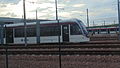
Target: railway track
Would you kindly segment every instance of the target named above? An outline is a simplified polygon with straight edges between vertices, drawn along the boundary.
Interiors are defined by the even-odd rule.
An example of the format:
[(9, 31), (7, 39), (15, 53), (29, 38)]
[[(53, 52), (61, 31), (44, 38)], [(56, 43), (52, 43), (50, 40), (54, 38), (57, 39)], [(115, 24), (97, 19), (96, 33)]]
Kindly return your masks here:
[[(99, 42), (94, 41), (94, 42), (80, 43), (68, 43), (60, 44), (60, 47), (63, 48), (120, 48), (120, 42), (118, 41), (114, 42), (108, 41), (110, 42), (107, 41)], [(26, 46), (23, 45), (25, 44), (8, 44), (0, 45), (0, 49), (7, 49), (5, 48), (12, 49), (48, 49), (59, 48), (59, 44), (55, 43), (51, 43), (53, 44), (29, 44)]]
[(12, 55), (23, 54), (27, 54), (32, 55), (30, 54), (41, 55), (39, 54), (46, 55), (60, 55), (58, 54), (65, 55), (77, 55), (75, 54), (84, 55), (120, 55), (120, 42), (113, 42), (115, 43), (109, 42), (90, 42), (88, 43), (74, 43), (70, 44), (68, 43), (64, 44), (60, 44), (61, 51), (59, 51), (59, 45), (57, 44), (48, 44), (50, 45), (43, 44), (37, 45), (39, 44), (27, 44), (29, 45), (25, 47), (25, 46), (21, 44), (22, 45), (18, 44), (20, 45), (14, 44), (13, 46), (12, 44), (2, 45), (0, 47), (0, 54), (3, 54), (1, 55), (6, 54)]
[[(86, 45), (97, 44), (95, 45), (102, 44), (120, 44), (120, 41), (115, 40), (117, 41), (112, 41), (108, 40), (110, 41), (92, 41), (88, 42), (74, 43), (60, 43), (60, 45)], [(34, 46), (47, 45), (59, 45), (59, 43), (41, 43), (39, 44), (27, 44), (27, 46)], [(0, 44), (0, 48), (2, 46), (8, 45), (6, 46), (25, 46), (25, 44)]]
[[(110, 44), (104, 45), (106, 44), (100, 45), (93, 44), (91, 45), (70, 45), (64, 46), (66, 45), (60, 45), (61, 48), (120, 48), (120, 44), (116, 44), (112, 45)], [(22, 46), (6, 46), (8, 47), (4, 46), (0, 46), (0, 49), (7, 49), (5, 48), (12, 49), (48, 49), (59, 48), (59, 46), (57, 45), (53, 45), (49, 46), (26, 46), (28, 47)]]
[[(34, 54), (35, 55), (42, 55), (40, 54), (45, 55), (60, 55), (58, 54), (65, 55), (120, 55), (120, 50), (94, 50), (90, 51), (92, 50), (78, 51), (73, 51), (75, 50), (71, 51), (60, 51), (62, 52), (56, 51), (8, 51), (7, 54), (12, 55), (16, 55), (20, 54), (21, 55), (25, 54), (30, 55)], [(1, 53), (3, 55), (7, 53), (4, 51), (0, 51), (0, 55)]]

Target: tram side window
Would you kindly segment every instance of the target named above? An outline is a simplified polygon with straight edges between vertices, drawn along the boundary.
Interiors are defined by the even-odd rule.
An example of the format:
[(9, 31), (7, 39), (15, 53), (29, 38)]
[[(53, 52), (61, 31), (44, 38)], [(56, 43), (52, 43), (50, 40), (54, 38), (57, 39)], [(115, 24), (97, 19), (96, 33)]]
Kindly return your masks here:
[(91, 30), (87, 30), (91, 33), (93, 31)]
[(115, 29), (110, 29), (110, 31), (115, 31)]
[(6, 34), (4, 29), (3, 32), (3, 38), (5, 38)]
[(106, 31), (106, 29), (101, 29), (101, 31)]
[(110, 29), (106, 30), (108, 31), (108, 34), (110, 34)]
[(98, 28), (97, 32), (98, 30), (98, 34), (100, 34), (100, 30)]
[(15, 28), (15, 37), (24, 37), (24, 28)]
[(82, 33), (82, 32), (77, 24), (74, 24), (70, 25), (70, 34), (73, 35), (81, 35)]
[(5, 31), (5, 28), (3, 28), (3, 37), (4, 39), (6, 35)]
[(27, 37), (32, 37), (36, 36), (36, 28), (34, 27), (28, 27), (26, 33), (27, 31)]
[[(59, 33), (59, 29), (57, 25), (53, 25), (55, 26), (41, 26), (40, 29), (40, 36), (57, 36), (61, 33)], [(61, 30), (60, 29), (60, 31), (61, 31)]]
[(115, 28), (116, 33), (117, 32), (117, 28)]
[(116, 28), (117, 31), (120, 31), (118, 30), (120, 29)]

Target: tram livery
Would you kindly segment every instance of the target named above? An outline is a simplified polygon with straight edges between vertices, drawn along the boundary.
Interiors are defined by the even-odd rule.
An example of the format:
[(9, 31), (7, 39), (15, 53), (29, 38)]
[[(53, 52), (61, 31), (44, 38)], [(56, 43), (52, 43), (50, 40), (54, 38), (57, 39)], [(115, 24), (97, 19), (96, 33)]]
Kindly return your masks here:
[(88, 29), (90, 35), (91, 34), (119, 34), (118, 30), (119, 32), (119, 28), (117, 27), (105, 27), (103, 28), (92, 28)]
[[(83, 21), (81, 21), (77, 19), (72, 19), (68, 20), (59, 20), (59, 24), (58, 25), (58, 21), (45, 21), (39, 22), (35, 23), (37, 22), (26, 23), (26, 29), (27, 43), (30, 44), (45, 43), (58, 43), (59, 40), (58, 39), (59, 37), (57, 36), (60, 36), (60, 42), (62, 43), (71, 42), (76, 43), (81, 42), (85, 42), (89, 41), (88, 33), (86, 29), (86, 28), (82, 22)], [(4, 30), (4, 43), (22, 44), (26, 43), (25, 42), (24, 29), (24, 23), (18, 23), (16, 24), (7, 24), (3, 27), (7, 27)]]

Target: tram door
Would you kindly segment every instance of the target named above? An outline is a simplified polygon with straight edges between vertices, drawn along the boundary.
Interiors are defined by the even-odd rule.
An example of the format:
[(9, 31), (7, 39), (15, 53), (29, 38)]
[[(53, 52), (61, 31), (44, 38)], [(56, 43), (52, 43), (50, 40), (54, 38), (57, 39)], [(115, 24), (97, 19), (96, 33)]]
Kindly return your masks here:
[(13, 36), (13, 29), (11, 28), (5, 28), (5, 33), (6, 31), (5, 35), (6, 33), (6, 43), (13, 43), (14, 42), (13, 39), (14, 41)]
[(69, 42), (69, 25), (62, 25), (62, 36), (63, 42)]

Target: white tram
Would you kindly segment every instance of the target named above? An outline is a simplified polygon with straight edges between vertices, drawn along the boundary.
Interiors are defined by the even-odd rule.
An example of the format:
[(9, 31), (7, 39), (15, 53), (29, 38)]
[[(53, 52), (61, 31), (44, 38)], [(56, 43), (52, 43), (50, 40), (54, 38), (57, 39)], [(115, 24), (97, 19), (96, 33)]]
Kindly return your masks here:
[[(60, 42), (62, 43), (69, 42), (76, 43), (81, 42), (85, 42), (89, 41), (88, 33), (86, 29), (86, 28), (82, 22), (83, 21), (81, 21), (77, 19), (71, 19), (67, 20), (59, 20), (59, 24), (58, 26), (58, 21), (47, 21), (37, 22), (37, 25), (36, 22), (27, 23), (26, 29), (27, 37), (27, 43), (30, 44), (45, 43), (58, 43), (59, 40), (58, 39), (59, 37), (57, 36), (60, 36)], [(25, 42), (24, 29), (24, 23), (19, 23), (15, 24), (7, 24), (6, 27), (4, 35), (4, 43), (22, 44), (26, 43)]]

